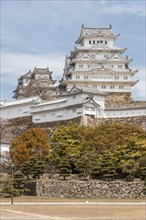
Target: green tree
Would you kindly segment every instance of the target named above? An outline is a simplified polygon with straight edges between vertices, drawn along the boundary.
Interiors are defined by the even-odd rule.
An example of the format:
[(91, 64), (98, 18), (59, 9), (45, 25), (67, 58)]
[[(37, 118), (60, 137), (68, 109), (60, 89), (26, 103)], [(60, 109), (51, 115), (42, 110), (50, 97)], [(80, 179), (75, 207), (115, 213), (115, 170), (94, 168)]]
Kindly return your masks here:
[(54, 157), (53, 162), (54, 167), (57, 167), (58, 161), (61, 161), (63, 157), (64, 158), (66, 162), (68, 160), (69, 165), (70, 163), (72, 173), (76, 172), (75, 171), (75, 162), (79, 155), (82, 144), (82, 140), (84, 136), (83, 133), (85, 128), (82, 126), (75, 124), (70, 124), (67, 126), (59, 126), (53, 133), (53, 135), (51, 141), (53, 143), (52, 145), (51, 154)]
[(59, 164), (58, 167), (59, 173), (62, 177), (63, 175), (64, 180), (66, 180), (66, 177), (70, 175), (71, 173), (71, 167), (69, 162), (70, 161), (65, 158), (62, 158), (62, 159)]
[(31, 157), (33, 158), (29, 159), (22, 164), (21, 171), (27, 178), (28, 179), (37, 179), (42, 175), (45, 173), (46, 165), (45, 161), (43, 160), (37, 160), (39, 159), (35, 157)]
[(114, 159), (113, 155), (109, 152), (105, 152), (101, 159), (101, 166), (100, 164), (101, 170), (100, 169), (101, 178), (108, 180), (106, 179), (110, 179), (110, 180), (115, 178), (117, 174), (116, 169), (116, 164), (114, 163)]

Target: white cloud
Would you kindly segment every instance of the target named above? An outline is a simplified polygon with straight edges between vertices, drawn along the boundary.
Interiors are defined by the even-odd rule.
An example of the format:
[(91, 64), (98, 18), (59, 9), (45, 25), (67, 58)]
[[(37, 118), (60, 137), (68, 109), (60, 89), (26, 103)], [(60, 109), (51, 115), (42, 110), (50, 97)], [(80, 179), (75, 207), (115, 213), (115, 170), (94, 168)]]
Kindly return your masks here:
[(63, 72), (65, 56), (65, 54), (61, 53), (51, 53), (43, 55), (32, 54), (24, 53), (6, 53), (2, 55), (1, 62), (1, 83), (6, 82), (8, 82), (6, 83), (12, 85), (16, 84), (18, 78), (22, 75), (26, 73), (30, 70), (32, 70), (33, 72), (34, 67), (43, 68), (49, 67), (50, 71), (53, 71), (53, 78), (56, 79), (61, 79)]
[(146, 100), (146, 69), (144, 68), (139, 68), (139, 70), (137, 74), (134, 78), (139, 79), (139, 81), (134, 87), (132, 91), (133, 96), (135, 100)]
[(139, 16), (144, 16), (146, 15), (145, 6), (145, 2), (143, 1), (127, 1), (123, 2), (125, 1), (120, 2), (116, 1), (100, 1), (101, 9), (101, 13), (116, 15), (120, 15), (131, 14)]

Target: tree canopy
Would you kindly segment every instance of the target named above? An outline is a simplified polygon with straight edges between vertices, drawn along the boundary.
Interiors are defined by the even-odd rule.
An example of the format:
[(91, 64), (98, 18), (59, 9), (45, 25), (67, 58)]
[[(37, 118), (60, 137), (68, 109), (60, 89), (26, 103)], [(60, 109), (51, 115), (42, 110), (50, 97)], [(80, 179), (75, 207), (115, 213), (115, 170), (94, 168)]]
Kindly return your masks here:
[(54, 132), (52, 137), (52, 141), (55, 145), (51, 153), (51, 157), (53, 157), (53, 162), (57, 173), (58, 165), (62, 159), (62, 158), (66, 160), (66, 164), (70, 164), (71, 168), (70, 173), (76, 173), (80, 175), (85, 177), (87, 175), (93, 176), (96, 178), (108, 178), (112, 179), (116, 177), (123, 178), (129, 178), (140, 177), (140, 172), (143, 179), (144, 178), (145, 172), (145, 165), (140, 169), (142, 158), (146, 158), (146, 132), (142, 128), (135, 125), (126, 124), (120, 123), (109, 123), (107, 124), (99, 124), (94, 128), (81, 126), (76, 124), (72, 124), (67, 126), (61, 126), (57, 128)]
[(47, 135), (42, 129), (36, 128), (31, 128), (23, 133), (19, 136), (14, 139), (11, 143), (10, 150), (10, 155), (14, 164), (15, 164), (15, 167), (20, 169), (22, 167), (23, 163), (35, 157), (36, 159), (45, 161), (44, 160), (49, 157), (50, 152), (50, 148), (49, 139)]

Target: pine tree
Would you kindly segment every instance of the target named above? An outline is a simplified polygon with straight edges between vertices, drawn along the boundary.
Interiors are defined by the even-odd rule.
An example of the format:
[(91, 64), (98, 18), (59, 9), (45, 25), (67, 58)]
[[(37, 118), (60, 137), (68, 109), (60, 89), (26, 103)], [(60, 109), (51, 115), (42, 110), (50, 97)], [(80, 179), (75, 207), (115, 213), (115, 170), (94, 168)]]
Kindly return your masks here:
[(59, 164), (58, 167), (58, 171), (61, 176), (63, 176), (63, 179), (66, 180), (66, 177), (70, 175), (71, 173), (71, 167), (69, 162), (67, 158), (62, 158), (62, 159)]
[(101, 176), (103, 179), (107, 179), (109, 180), (114, 179), (117, 174), (115, 165), (112, 159), (113, 159), (109, 152), (107, 152), (102, 156), (101, 163), (101, 169), (100, 174), (101, 172)]

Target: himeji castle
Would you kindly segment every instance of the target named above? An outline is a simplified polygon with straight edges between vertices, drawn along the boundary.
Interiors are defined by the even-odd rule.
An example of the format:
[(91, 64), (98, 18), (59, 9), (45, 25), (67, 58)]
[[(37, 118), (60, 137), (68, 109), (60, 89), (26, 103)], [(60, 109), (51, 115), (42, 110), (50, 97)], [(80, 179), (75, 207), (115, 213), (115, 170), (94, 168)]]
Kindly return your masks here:
[(61, 86), (69, 90), (73, 85), (80, 86), (84, 86), (88, 87), (95, 88), (99, 91), (114, 92), (131, 92), (131, 89), (138, 81), (131, 79), (139, 70), (132, 70), (130, 66), (132, 59), (128, 59), (128, 56), (124, 57), (123, 58), (123, 54), (126, 50), (126, 48), (116, 47), (116, 41), (119, 35), (114, 34), (112, 30), (111, 24), (109, 28), (87, 28), (82, 26), (81, 30), (80, 35), (76, 42), (75, 42), (78, 46), (72, 51), (71, 51), (70, 55), (66, 57), (65, 66), (63, 77), (61, 81)]
[(1, 118), (8, 119), (30, 116), (33, 123), (39, 123), (59, 121), (68, 120), (80, 117), (83, 124), (87, 125), (87, 119), (90, 115), (93, 119), (116, 118), (142, 117), (142, 121), (146, 115), (146, 102), (142, 101), (133, 101), (131, 93), (132, 88), (139, 80), (133, 80), (133, 77), (139, 70), (134, 70), (129, 66), (133, 60), (123, 55), (127, 48), (116, 47), (116, 41), (119, 35), (113, 33), (111, 24), (108, 28), (89, 28), (82, 26), (79, 38), (75, 42), (77, 46), (70, 53), (65, 60), (65, 65), (63, 74), (58, 86), (55, 86), (56, 80), (53, 79), (52, 72), (47, 68), (35, 68), (32, 72), (30, 71), (19, 78), (17, 87), (14, 93), (15, 100), (9, 102), (3, 101), (0, 104)]

